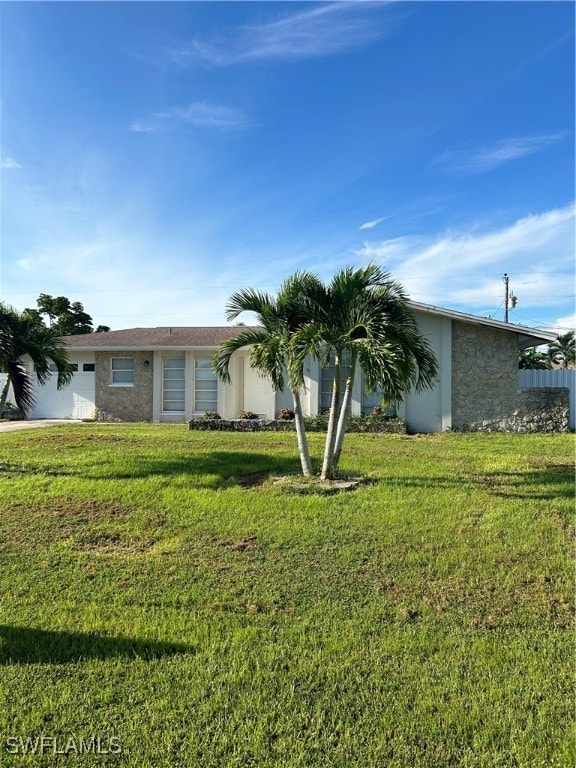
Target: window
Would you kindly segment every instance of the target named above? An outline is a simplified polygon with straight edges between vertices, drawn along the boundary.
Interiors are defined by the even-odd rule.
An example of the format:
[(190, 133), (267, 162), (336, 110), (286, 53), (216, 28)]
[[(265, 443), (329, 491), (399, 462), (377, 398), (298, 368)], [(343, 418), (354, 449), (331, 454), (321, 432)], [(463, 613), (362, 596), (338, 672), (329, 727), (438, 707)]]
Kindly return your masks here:
[(185, 358), (183, 357), (163, 358), (163, 397), (162, 406), (163, 412), (182, 413), (185, 411)]
[(112, 358), (111, 363), (111, 386), (134, 386), (134, 358)]
[[(331, 403), (334, 375), (335, 371), (334, 356), (332, 353), (329, 366), (321, 369), (320, 398), (320, 412), (322, 413), (329, 410)], [(345, 354), (341, 363), (340, 374), (340, 404), (342, 401), (350, 367), (349, 360), (349, 356)]]
[(195, 389), (194, 410), (198, 412), (217, 411), (217, 378), (215, 373), (212, 368), (212, 362), (210, 357), (196, 357), (194, 362), (195, 380)]
[(95, 370), (95, 363), (84, 363), (83, 366), (83, 372), (94, 372)]

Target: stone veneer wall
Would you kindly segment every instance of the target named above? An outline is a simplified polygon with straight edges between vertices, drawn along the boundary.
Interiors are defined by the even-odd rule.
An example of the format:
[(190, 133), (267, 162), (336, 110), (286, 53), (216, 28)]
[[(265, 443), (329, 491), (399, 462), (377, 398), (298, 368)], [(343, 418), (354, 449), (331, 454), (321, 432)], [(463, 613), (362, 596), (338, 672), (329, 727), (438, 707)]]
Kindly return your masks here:
[[(197, 418), (189, 421), (189, 429), (200, 431), (236, 431), (243, 432), (266, 431), (295, 431), (295, 424), (294, 420), (256, 419), (211, 419)], [(364, 423), (365, 424), (350, 423), (346, 433), (368, 432), (375, 434), (406, 434), (406, 423), (399, 419), (392, 419), (386, 422), (380, 421), (376, 424)], [(326, 431), (307, 426), (307, 432)]]
[(454, 321), (452, 331), (452, 428), (458, 430), (488, 430), (510, 432), (563, 432), (568, 430), (568, 389), (518, 389), (518, 347), (516, 334), (487, 327)]
[[(95, 388), (97, 421), (151, 421), (153, 417), (153, 352), (96, 352), (96, 371)], [(111, 358), (128, 357), (133, 358), (135, 362), (134, 379), (134, 386), (130, 387), (116, 386), (110, 386)], [(149, 361), (149, 366), (144, 365), (145, 360)]]

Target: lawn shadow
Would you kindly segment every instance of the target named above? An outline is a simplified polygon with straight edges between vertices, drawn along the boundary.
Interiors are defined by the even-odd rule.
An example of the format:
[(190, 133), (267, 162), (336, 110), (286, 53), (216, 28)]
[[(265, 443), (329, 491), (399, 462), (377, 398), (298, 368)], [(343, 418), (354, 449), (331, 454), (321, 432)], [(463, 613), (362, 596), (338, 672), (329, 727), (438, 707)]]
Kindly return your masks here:
[(110, 636), (92, 633), (47, 630), (30, 627), (0, 625), (0, 665), (46, 663), (66, 664), (89, 659), (128, 658), (149, 660), (181, 654), (195, 653), (195, 648), (185, 644), (143, 640), (119, 636)]
[(7, 477), (13, 474), (39, 474), (80, 477), (90, 479), (115, 479), (124, 480), (160, 476), (164, 477), (189, 476), (192, 483), (197, 486), (218, 489), (239, 486), (245, 488), (252, 488), (262, 483), (271, 475), (291, 475), (301, 473), (301, 465), (298, 458), (276, 457), (271, 453), (261, 453), (245, 451), (227, 451), (222, 450), (203, 453), (191, 452), (189, 456), (178, 456), (167, 459), (135, 453), (128, 455), (122, 469), (113, 469), (103, 461), (96, 466), (83, 467), (49, 466), (45, 467), (29, 464), (0, 464), (0, 474), (3, 470)]
[(574, 468), (572, 464), (565, 464), (550, 464), (536, 470), (477, 473), (464, 473), (451, 476), (412, 476), (391, 478), (394, 485), (412, 488), (437, 488), (462, 490), (469, 484), (503, 498), (532, 499), (574, 498)]

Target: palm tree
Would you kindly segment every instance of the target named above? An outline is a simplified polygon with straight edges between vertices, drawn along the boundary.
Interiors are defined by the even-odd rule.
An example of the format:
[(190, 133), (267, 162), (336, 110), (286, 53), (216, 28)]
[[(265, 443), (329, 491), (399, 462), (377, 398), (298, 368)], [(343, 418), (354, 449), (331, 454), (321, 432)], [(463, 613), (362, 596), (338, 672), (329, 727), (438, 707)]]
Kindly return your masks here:
[(550, 344), (547, 355), (551, 365), (559, 365), (562, 369), (576, 366), (576, 349), (575, 334), (573, 330), (566, 333), (558, 335), (555, 341)]
[(245, 329), (232, 338), (222, 343), (213, 358), (213, 367), (220, 379), (230, 381), (229, 367), (231, 356), (239, 349), (250, 346), (250, 363), (261, 374), (269, 378), (275, 391), (284, 390), (287, 378), (293, 398), (296, 430), (300, 457), (303, 474), (310, 477), (313, 473), (305, 429), (300, 393), (304, 385), (303, 362), (299, 365), (295, 364), (290, 343), (295, 332), (305, 326), (309, 319), (307, 311), (307, 297), (316, 295), (323, 286), (317, 277), (308, 272), (297, 272), (284, 282), (275, 298), (266, 293), (251, 289), (246, 289), (233, 294), (228, 301), (226, 312), (228, 321), (234, 320), (243, 312), (253, 312), (256, 316), (260, 327)]
[(11, 383), (17, 408), (25, 415), (33, 408), (35, 402), (33, 384), (32, 380), (22, 360), (25, 355), (31, 358), (35, 368), (37, 379), (40, 385), (44, 385), (51, 376), (50, 363), (56, 366), (58, 378), (57, 383), (58, 388), (63, 388), (70, 383), (73, 373), (66, 349), (56, 329), (47, 327), (31, 313), (22, 313), (10, 306), (0, 302), (0, 371), (7, 374), (7, 380), (0, 397), (0, 413), (4, 407)]
[[(348, 420), (353, 385), (358, 367), (363, 372), (366, 388), (370, 391), (380, 391), (389, 402), (400, 401), (405, 393), (414, 387), (418, 391), (431, 387), (437, 377), (438, 363), (427, 340), (422, 337), (415, 319), (409, 310), (407, 296), (402, 287), (377, 265), (371, 264), (357, 270), (348, 267), (339, 271), (325, 289), (310, 298), (311, 323), (294, 335), (293, 343), (298, 353), (295, 358), (299, 366), (306, 354), (313, 354), (324, 366), (333, 358), (334, 366), (331, 401), (321, 479), (329, 479), (338, 464)], [(349, 365), (343, 396), (341, 399), (341, 376), (343, 364)]]

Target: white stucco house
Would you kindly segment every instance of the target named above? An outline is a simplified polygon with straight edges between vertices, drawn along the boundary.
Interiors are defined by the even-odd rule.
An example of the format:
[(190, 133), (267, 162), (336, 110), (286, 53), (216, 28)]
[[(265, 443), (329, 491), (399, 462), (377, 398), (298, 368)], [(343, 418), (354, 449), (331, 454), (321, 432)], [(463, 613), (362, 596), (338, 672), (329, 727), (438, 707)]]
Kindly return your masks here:
[[(208, 411), (216, 411), (224, 418), (236, 418), (242, 409), (273, 419), (282, 407), (293, 407), (290, 392), (275, 393), (266, 379), (262, 379), (250, 365), (248, 350), (236, 352), (231, 361), (231, 384), (218, 382), (211, 368), (211, 356), (221, 342), (239, 332), (239, 327), (158, 327), (129, 329), (66, 337), (70, 358), (76, 369), (72, 383), (65, 390), (57, 390), (54, 376), (46, 386), (37, 388), (37, 404), (29, 418), (58, 418), (164, 422), (187, 421)], [(423, 333), (429, 340), (440, 364), (440, 374), (433, 389), (420, 394), (409, 393), (397, 411), (413, 432), (440, 432), (448, 429), (509, 427), (515, 423), (528, 424), (532, 413), (557, 411), (563, 397), (550, 390), (532, 390), (531, 399), (518, 386), (518, 351), (523, 348), (550, 342), (556, 337), (551, 333), (412, 302), (411, 307)], [(305, 368), (306, 388), (302, 398), (305, 414), (315, 414), (328, 408), (330, 393), (329, 378), (314, 360), (308, 359)], [(355, 387), (352, 406), (353, 413), (369, 412), (380, 400), (379, 394), (366, 393), (360, 376)]]

